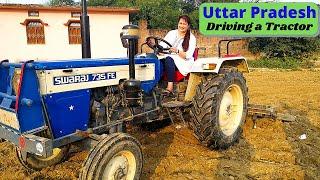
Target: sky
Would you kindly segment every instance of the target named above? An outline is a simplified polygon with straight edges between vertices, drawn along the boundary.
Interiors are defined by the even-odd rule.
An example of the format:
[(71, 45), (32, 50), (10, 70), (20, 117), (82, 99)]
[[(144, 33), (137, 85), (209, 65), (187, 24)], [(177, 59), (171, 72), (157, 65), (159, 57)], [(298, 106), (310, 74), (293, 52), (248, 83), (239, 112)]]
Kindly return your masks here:
[[(30, 4), (43, 4), (49, 1), (50, 0), (0, 0), (0, 3), (13, 3)], [(320, 4), (320, 0), (278, 0), (278, 2), (314, 2), (318, 4)], [(75, 0), (78, 1), (80, 0)], [(264, 0), (267, 1), (269, 0)]]

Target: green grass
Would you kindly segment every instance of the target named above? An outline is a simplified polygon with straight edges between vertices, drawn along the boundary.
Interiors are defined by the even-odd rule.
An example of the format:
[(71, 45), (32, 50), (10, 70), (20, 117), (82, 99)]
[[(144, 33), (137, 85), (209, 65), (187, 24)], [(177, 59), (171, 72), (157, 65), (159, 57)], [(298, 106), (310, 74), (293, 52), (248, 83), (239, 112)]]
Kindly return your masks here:
[(254, 68), (272, 68), (289, 69), (308, 68), (312, 68), (313, 66), (313, 62), (306, 60), (301, 60), (293, 58), (287, 57), (285, 58), (262, 58), (258, 60), (256, 60), (248, 61), (249, 67)]

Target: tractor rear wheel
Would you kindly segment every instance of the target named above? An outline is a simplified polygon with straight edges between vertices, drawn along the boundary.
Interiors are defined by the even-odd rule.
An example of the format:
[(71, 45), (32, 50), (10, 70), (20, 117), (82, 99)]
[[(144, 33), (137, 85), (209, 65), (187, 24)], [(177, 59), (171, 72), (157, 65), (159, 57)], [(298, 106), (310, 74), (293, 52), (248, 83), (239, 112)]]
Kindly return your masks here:
[(124, 133), (115, 133), (107, 136), (100, 140), (96, 146), (91, 150), (89, 155), (85, 162), (84, 162), (82, 171), (80, 175), (80, 180), (105, 179), (112, 180), (118, 180), (122, 179), (129, 180), (139, 180), (142, 169), (143, 158), (140, 143), (136, 139), (129, 135)]
[(55, 165), (61, 162), (66, 159), (67, 156), (69, 151), (70, 145), (67, 145), (60, 148), (54, 148), (53, 150), (53, 154), (49, 157), (45, 158), (40, 156), (29, 153), (26, 154), (26, 160), (22, 157), (22, 153), (17, 147), (16, 149), (16, 153), (19, 160), (22, 165), (26, 168), (33, 171), (38, 171), (44, 168)]
[(190, 126), (194, 131), (195, 135), (201, 143), (212, 149), (225, 149), (234, 144), (239, 139), (242, 132), (242, 126), (246, 118), (248, 102), (248, 92), (245, 79), (242, 74), (243, 73), (238, 72), (236, 68), (221, 69), (221, 74), (205, 76), (197, 87), (195, 95), (193, 99), (193, 105), (190, 112), (191, 116)]

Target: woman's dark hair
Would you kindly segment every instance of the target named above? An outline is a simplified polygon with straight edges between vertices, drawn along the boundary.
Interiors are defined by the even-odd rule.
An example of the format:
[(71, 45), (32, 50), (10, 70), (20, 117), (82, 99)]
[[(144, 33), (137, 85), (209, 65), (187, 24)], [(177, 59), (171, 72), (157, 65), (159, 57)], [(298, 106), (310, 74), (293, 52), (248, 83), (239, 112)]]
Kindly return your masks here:
[(182, 44), (183, 50), (186, 52), (188, 50), (189, 46), (190, 35), (191, 33), (190, 34), (191, 24), (191, 20), (189, 16), (185, 15), (181, 15), (181, 17), (180, 15), (178, 20), (179, 22), (181, 18), (182, 19), (186, 21), (188, 23), (189, 27), (189, 28), (186, 33)]

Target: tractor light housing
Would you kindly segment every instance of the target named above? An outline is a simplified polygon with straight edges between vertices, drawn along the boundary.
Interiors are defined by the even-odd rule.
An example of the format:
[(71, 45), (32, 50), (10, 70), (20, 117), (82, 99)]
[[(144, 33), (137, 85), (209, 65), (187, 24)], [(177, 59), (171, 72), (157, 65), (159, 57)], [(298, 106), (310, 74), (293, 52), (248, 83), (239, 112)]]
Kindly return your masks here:
[(202, 64), (202, 69), (205, 70), (214, 70), (216, 68), (216, 64), (212, 63), (205, 63), (207, 64)]
[(139, 39), (139, 27), (135, 25), (134, 25), (130, 24), (132, 25), (127, 25), (122, 28), (122, 33), (121, 38), (126, 39)]

